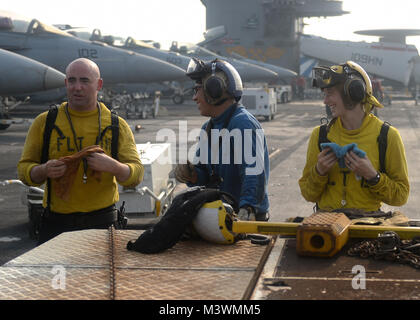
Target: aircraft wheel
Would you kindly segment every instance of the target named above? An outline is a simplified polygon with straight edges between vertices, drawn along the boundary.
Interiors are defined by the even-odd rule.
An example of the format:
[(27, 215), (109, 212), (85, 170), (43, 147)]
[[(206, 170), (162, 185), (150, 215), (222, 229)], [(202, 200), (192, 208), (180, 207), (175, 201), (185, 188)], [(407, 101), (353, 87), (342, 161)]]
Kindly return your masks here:
[(184, 97), (182, 95), (176, 94), (172, 97), (172, 101), (176, 104), (182, 104), (184, 101)]
[[(0, 119), (10, 119), (10, 116), (9, 115), (4, 113), (0, 113)], [(0, 130), (7, 130), (5, 129), (9, 128), (10, 124), (0, 124)]]

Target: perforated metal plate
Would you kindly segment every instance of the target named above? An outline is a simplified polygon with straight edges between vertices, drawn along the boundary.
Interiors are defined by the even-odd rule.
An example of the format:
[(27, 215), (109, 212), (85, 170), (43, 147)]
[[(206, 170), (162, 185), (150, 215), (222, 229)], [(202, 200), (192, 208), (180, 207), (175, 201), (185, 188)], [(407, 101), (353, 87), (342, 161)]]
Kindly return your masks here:
[[(248, 241), (241, 241), (232, 245), (217, 245), (201, 241), (192, 241), (180, 242), (172, 248), (160, 254), (147, 255), (126, 250), (126, 245), (129, 240), (136, 239), (143, 231), (133, 230), (115, 230), (114, 235), (115, 295), (115, 299), (241, 299), (255, 273), (266, 247), (252, 244)], [(0, 299), (110, 299), (110, 262), (109, 238), (107, 230), (85, 230), (76, 232), (64, 233), (57, 237), (0, 267)], [(58, 266), (65, 270), (65, 289), (53, 288), (58, 274), (53, 268)]]
[(346, 254), (348, 248), (358, 240), (350, 241), (334, 258), (300, 257), (296, 252), (296, 239), (281, 239), (276, 242), (272, 252), (276, 253), (271, 256), (267, 264), (267, 269), (263, 270), (256, 292), (258, 298), (274, 300), (290, 299), (337, 300), (353, 299), (386, 300), (393, 299), (402, 300), (411, 299), (420, 300), (420, 270), (404, 265), (393, 262), (355, 257), (351, 257)]

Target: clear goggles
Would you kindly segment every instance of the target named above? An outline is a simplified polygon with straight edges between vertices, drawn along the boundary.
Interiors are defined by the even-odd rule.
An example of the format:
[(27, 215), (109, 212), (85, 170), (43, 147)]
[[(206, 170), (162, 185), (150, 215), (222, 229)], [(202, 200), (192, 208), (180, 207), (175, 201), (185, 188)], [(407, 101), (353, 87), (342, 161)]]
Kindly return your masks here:
[(198, 59), (194, 58), (193, 57), (190, 61), (186, 71), (186, 75), (192, 79), (194, 80), (198, 80), (204, 77), (208, 72), (207, 68), (204, 62)]
[(322, 89), (332, 87), (341, 82), (344, 82), (347, 78), (347, 76), (343, 66), (338, 65), (338, 66), (327, 67), (323, 66), (313, 68), (312, 73), (312, 86)]

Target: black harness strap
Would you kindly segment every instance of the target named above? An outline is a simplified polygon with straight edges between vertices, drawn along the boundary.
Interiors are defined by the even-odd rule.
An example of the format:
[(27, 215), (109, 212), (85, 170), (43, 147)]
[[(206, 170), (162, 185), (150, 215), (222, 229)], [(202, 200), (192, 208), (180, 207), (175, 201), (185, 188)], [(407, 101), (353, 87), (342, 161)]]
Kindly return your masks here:
[(118, 151), (119, 131), (119, 121), (117, 113), (115, 111), (111, 111), (111, 127), (112, 133), (111, 150), (112, 159), (118, 160)]
[(320, 126), (319, 136), (318, 139), (318, 143), (319, 151), (322, 151), (321, 147), (321, 143), (328, 143), (330, 142), (327, 137), (328, 131), (327, 133), (327, 128), (328, 124), (324, 124)]
[[(58, 132), (60, 136), (64, 136), (61, 130), (59, 130), (55, 123), (58, 112), (58, 108), (57, 105), (53, 105), (50, 109), (47, 115), (43, 138), (43, 143), (40, 163), (42, 164), (47, 162), (49, 157), (49, 150), (51, 134), (54, 128), (58, 129)], [(51, 187), (51, 182), (50, 178), (47, 178), (47, 208), (46, 214), (48, 215), (50, 211)]]
[(384, 122), (381, 128), (381, 130), (377, 140), (378, 141), (379, 153), (380, 166), (380, 170), (381, 174), (386, 172), (385, 165), (385, 161), (387, 145), (387, 137), (390, 125), (388, 122)]
[(55, 128), (58, 132), (60, 136), (64, 136), (61, 130), (55, 125), (56, 118), (58, 113), (58, 107), (54, 104), (50, 109), (47, 115), (46, 121), (43, 138), (43, 145), (41, 157), (41, 164), (42, 164), (48, 161), (49, 155), (49, 149), (51, 134), (53, 129)]

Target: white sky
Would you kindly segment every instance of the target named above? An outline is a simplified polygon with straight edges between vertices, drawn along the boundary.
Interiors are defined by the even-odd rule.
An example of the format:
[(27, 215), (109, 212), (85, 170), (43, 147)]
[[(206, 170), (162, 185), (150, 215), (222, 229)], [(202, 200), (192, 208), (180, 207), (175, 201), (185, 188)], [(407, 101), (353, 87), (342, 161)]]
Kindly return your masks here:
[[(350, 14), (345, 15), (338, 17), (318, 18), (305, 19), (305, 23), (310, 24), (305, 26), (304, 31), (307, 34), (311, 34), (321, 36), (328, 39), (338, 40), (361, 41), (373, 42), (378, 41), (378, 37), (356, 35), (353, 31), (372, 29), (420, 29), (420, 0), (344, 0), (342, 8), (346, 11), (350, 11)], [(416, 45), (420, 51), (420, 36), (407, 38), (407, 43)]]
[[(137, 39), (158, 41), (162, 43), (163, 47), (167, 47), (172, 40), (192, 42), (199, 42), (205, 29), (205, 9), (200, 0), (73, 0), (69, 1), (55, 0), (1, 0), (0, 9), (14, 12), (30, 18), (36, 18), (48, 24), (68, 24), (101, 29), (102, 34), (110, 34), (124, 36), (131, 36)], [(353, 31), (365, 29), (400, 28), (420, 29), (420, 0), (343, 0), (343, 9), (351, 12), (350, 14), (338, 17), (306, 19), (305, 33), (317, 35), (330, 39), (358, 41), (377, 41), (377, 37), (371, 37), (356, 35)], [(416, 44), (420, 50), (420, 36), (407, 38), (407, 43)]]
[[(160, 42), (167, 48), (173, 40), (191, 42), (197, 42), (202, 39), (205, 28), (205, 9), (200, 0), (72, 0), (68, 1), (58, 0), (1, 0), (0, 9), (13, 12), (29, 18), (35, 18), (47, 24), (69, 24), (73, 26), (93, 28), (100, 28), (102, 35), (112, 34), (116, 36), (131, 37), (142, 40), (152, 40)], [(166, 47), (163, 43), (169, 43)]]

